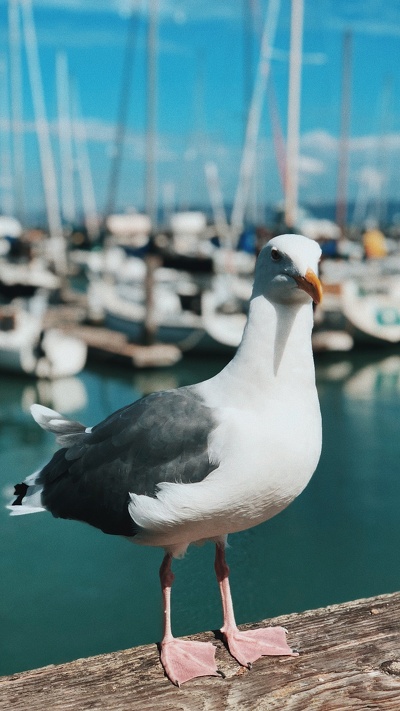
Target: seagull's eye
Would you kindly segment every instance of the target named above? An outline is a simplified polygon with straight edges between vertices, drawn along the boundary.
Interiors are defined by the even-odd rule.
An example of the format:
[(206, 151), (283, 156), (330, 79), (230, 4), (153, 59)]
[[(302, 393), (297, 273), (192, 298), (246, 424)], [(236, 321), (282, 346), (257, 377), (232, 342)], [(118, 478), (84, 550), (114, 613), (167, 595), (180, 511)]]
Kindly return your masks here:
[(281, 252), (280, 254), (279, 250), (274, 247), (271, 250), (271, 259), (274, 261), (279, 261), (282, 257)]

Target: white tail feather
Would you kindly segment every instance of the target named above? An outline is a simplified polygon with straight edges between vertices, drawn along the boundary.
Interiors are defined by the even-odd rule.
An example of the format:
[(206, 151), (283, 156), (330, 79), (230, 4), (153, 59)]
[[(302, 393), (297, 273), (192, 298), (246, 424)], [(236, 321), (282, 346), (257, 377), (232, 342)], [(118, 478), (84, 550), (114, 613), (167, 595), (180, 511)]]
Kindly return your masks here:
[[(69, 420), (54, 410), (38, 404), (31, 405), (31, 413), (36, 422), (45, 430), (51, 432), (56, 435), (56, 441), (62, 446), (67, 448), (81, 443), (86, 431), (85, 427), (79, 422)], [(37, 471), (25, 479), (23, 483), (25, 487), (20, 484), (16, 485), (14, 502), (7, 506), (13, 516), (39, 512), (46, 510), (42, 503), (42, 495), (43, 487), (37, 481), (41, 471)], [(90, 434), (90, 427), (88, 430)]]
[(35, 483), (40, 472), (39, 470), (27, 477), (24, 482), (28, 487), (20, 505), (14, 505), (11, 503), (6, 506), (12, 516), (29, 514), (32, 513), (36, 513), (47, 510), (43, 507), (41, 499), (42, 486)]
[[(23, 501), (21, 505), (17, 506), (9, 504), (5, 507), (10, 511), (10, 516), (17, 516), (36, 513), (42, 512), (47, 510), (42, 506), (31, 506), (27, 504)], [(40, 491), (41, 493), (41, 488)]]
[(67, 419), (63, 415), (49, 408), (38, 404), (31, 405), (31, 413), (36, 422), (45, 430), (51, 432), (56, 435), (56, 441), (63, 446), (70, 446), (81, 441), (81, 437), (86, 428), (79, 422)]
[(63, 417), (60, 413), (42, 405), (38, 404), (33, 404), (30, 409), (32, 415), (35, 420), (42, 428), (46, 430), (53, 431), (54, 424), (61, 422), (67, 422), (66, 418)]

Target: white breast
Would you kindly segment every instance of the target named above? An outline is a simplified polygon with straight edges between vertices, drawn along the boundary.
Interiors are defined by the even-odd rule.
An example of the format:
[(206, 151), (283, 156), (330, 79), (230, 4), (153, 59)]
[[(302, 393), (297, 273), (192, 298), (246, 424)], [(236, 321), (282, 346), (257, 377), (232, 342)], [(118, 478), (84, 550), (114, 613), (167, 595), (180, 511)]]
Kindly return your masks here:
[(220, 536), (254, 526), (272, 517), (288, 505), (306, 486), (317, 465), (321, 447), (321, 426), (318, 402), (316, 397), (312, 407), (309, 403), (304, 417), (304, 404), (294, 401), (291, 407), (268, 403), (259, 411), (231, 408), (221, 409), (219, 413), (220, 424), (212, 434), (209, 444), (211, 459), (221, 464), (202, 482), (194, 484), (162, 483), (156, 500), (143, 496), (131, 495), (130, 515), (143, 530), (137, 541), (145, 544), (166, 546)]
[(231, 530), (240, 530), (270, 518), (284, 508), (305, 488), (317, 465), (321, 449), (321, 421), (318, 403), (316, 397), (312, 406), (309, 402), (305, 416), (303, 403), (294, 401), (290, 404), (269, 403), (259, 412), (234, 411), (213, 435), (210, 449), (216, 460), (222, 462), (221, 466), (208, 477), (219, 483), (221, 505), (225, 505), (225, 514), (230, 509)]

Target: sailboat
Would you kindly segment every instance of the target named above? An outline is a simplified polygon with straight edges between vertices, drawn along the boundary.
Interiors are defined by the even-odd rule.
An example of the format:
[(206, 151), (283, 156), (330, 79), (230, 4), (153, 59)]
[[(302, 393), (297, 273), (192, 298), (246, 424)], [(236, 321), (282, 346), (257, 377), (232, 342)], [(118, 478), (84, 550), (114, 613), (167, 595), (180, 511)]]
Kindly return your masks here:
[[(10, 36), (12, 41), (11, 54), (14, 60), (11, 69), (17, 69), (17, 88), (21, 88), (20, 75), (20, 20), (22, 26), (34, 111), (49, 231), (48, 256), (58, 272), (54, 274), (48, 268), (43, 258), (33, 259), (27, 262), (12, 262), (6, 259), (0, 260), (0, 294), (7, 303), (0, 307), (0, 369), (41, 378), (50, 379), (74, 375), (85, 366), (87, 351), (86, 345), (78, 339), (66, 335), (56, 329), (44, 328), (44, 317), (50, 295), (58, 291), (61, 285), (60, 276), (66, 272), (66, 254), (59, 210), (55, 170), (45, 107), (35, 28), (33, 18), (31, 0), (10, 0)], [(18, 112), (23, 103), (14, 98), (14, 103), (18, 110), (14, 114), (14, 127), (19, 139), (22, 135), (20, 123), (16, 126), (16, 118), (21, 123), (22, 115)], [(15, 146), (19, 148), (24, 145), (17, 140)], [(20, 236), (20, 228), (14, 236)], [(10, 226), (16, 228), (15, 223)], [(28, 298), (22, 299), (15, 296)]]
[(37, 378), (54, 379), (72, 376), (80, 372), (86, 363), (87, 347), (80, 339), (68, 335), (57, 329), (44, 329), (43, 324), (43, 319), (47, 304), (47, 299), (45, 293), (39, 292), (29, 300), (14, 300), (11, 304), (0, 307), (0, 370), (13, 373), (27, 375)]

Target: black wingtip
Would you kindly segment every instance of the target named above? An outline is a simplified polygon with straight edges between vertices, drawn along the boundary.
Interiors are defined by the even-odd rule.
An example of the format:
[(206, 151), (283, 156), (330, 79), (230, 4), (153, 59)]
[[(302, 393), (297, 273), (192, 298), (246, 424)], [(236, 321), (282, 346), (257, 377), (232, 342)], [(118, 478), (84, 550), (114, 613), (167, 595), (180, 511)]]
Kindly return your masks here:
[(23, 500), (26, 494), (28, 489), (28, 485), (25, 483), (19, 483), (21, 484), (16, 484), (14, 490), (14, 494), (17, 498), (12, 502), (12, 506), (15, 506), (22, 505)]

